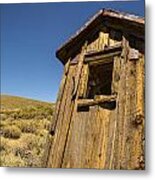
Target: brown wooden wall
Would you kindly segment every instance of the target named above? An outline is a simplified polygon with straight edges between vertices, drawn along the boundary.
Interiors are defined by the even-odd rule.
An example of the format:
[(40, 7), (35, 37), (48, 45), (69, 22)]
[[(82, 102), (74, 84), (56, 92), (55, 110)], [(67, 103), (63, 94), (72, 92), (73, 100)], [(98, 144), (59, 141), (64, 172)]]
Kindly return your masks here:
[[(77, 55), (74, 61), (78, 60), (78, 62), (72, 65), (72, 60), (69, 59), (65, 66), (64, 72), (58, 96), (52, 131), (54, 135), (54, 141), (51, 147), (48, 163), (48, 167), (77, 168), (88, 168), (111, 169), (144, 169), (144, 46), (144, 42), (141, 40), (134, 37), (131, 37), (127, 34), (113, 30), (104, 28), (97, 34), (97, 38), (89, 40), (87, 45), (86, 43), (81, 50), (81, 54)], [(104, 49), (104, 47), (113, 45), (118, 42), (122, 42), (122, 52), (120, 56), (115, 56), (114, 61), (112, 91), (117, 94), (116, 102), (116, 106), (114, 109), (110, 109), (97, 105), (89, 107), (89, 111), (77, 111), (77, 102), (81, 87), (81, 83), (83, 76), (80, 74), (77, 78), (78, 70), (81, 66), (83, 70), (87, 66), (83, 64), (83, 57), (84, 53), (91, 51)], [(75, 83), (73, 79), (79, 78), (77, 86), (77, 91), (75, 99), (73, 101), (72, 98), (73, 88), (75, 88)]]

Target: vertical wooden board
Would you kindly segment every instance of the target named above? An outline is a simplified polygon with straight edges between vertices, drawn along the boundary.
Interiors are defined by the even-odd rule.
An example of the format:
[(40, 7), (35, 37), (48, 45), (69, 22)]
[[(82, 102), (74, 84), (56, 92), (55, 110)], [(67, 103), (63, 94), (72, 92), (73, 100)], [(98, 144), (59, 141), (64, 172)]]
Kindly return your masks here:
[(67, 167), (78, 168), (82, 167), (85, 168), (97, 168), (104, 169), (105, 158), (106, 152), (106, 144), (108, 141), (108, 135), (107, 131), (109, 118), (108, 118), (110, 112), (107, 110), (103, 110), (102, 108), (98, 111), (95, 109), (98, 107), (94, 107), (90, 108), (89, 112), (74, 112), (70, 128), (69, 136), (65, 152), (63, 164), (63, 167)]
[[(116, 142), (114, 146), (115, 148), (114, 157), (115, 155), (115, 163), (114, 165), (116, 169), (121, 169), (123, 168), (122, 164), (122, 160), (123, 142), (123, 132), (124, 126), (125, 108), (126, 98), (126, 53), (123, 49), (121, 56), (120, 63), (121, 61), (120, 67), (121, 65), (120, 72), (120, 81), (118, 87), (118, 93), (117, 98), (118, 96), (117, 103), (117, 113), (118, 111), (117, 118), (118, 118), (117, 125), (116, 137), (115, 142)], [(123, 41), (123, 45), (125, 42), (125, 38)]]
[[(54, 113), (52, 120), (51, 128), (50, 130), (50, 134), (54, 137), (56, 129), (57, 121), (61, 105), (64, 91), (66, 83), (67, 77), (65, 73), (64, 73), (62, 78), (59, 90), (57, 99), (56, 104), (55, 110)], [(50, 166), (51, 157), (50, 153), (51, 155), (51, 148), (53, 144), (53, 137), (51, 142), (49, 142), (48, 150), (47, 151), (46, 166)]]
[(73, 90), (71, 94), (72, 98), (72, 99), (76, 99), (78, 96), (77, 95), (79, 87), (81, 77), (83, 66), (84, 59), (84, 55), (87, 49), (87, 41), (86, 41), (82, 48), (81, 53), (79, 57), (77, 68), (77, 72), (75, 74), (74, 78), (75, 82)]
[[(118, 118), (118, 109), (119, 105), (118, 104), (118, 100), (116, 102), (116, 108), (112, 111), (111, 111), (109, 119), (109, 135), (108, 133), (109, 140), (107, 142), (107, 146), (106, 163), (106, 169), (114, 169), (116, 165), (115, 164), (115, 141), (118, 142), (117, 132), (118, 130), (117, 124), (119, 119)], [(117, 94), (117, 96), (119, 96), (118, 91), (119, 93), (119, 88), (120, 72), (120, 58), (119, 56), (115, 56), (114, 59), (113, 69), (112, 80), (112, 94)], [(112, 38), (115, 35), (113, 31), (112, 30), (110, 36), (109, 41), (109, 45), (114, 45), (117, 41)], [(116, 98), (118, 99), (118, 97)], [(118, 144), (117, 145), (118, 147)]]
[[(123, 53), (125, 54), (124, 56), (125, 70), (124, 68), (125, 74), (125, 78), (124, 76), (125, 82), (125, 86), (123, 91), (125, 92), (124, 95), (124, 102), (120, 103), (120, 104), (124, 105), (124, 110), (122, 124), (123, 125), (121, 131), (122, 129), (121, 155), (121, 163), (120, 168), (123, 169), (127, 169), (129, 168), (130, 156), (130, 137), (132, 140), (131, 126), (131, 121), (130, 123), (131, 117), (131, 107), (134, 106), (135, 102), (135, 96), (134, 92), (135, 82), (135, 77), (132, 75), (131, 77), (131, 73), (135, 74), (135, 65), (133, 62), (129, 62), (128, 56), (129, 48), (128, 36), (125, 35), (124, 39), (123, 37)], [(132, 102), (131, 100), (132, 98)], [(121, 110), (121, 107), (120, 108)]]
[(111, 110), (108, 117), (108, 123), (106, 129), (106, 133), (107, 133), (106, 137), (106, 141), (104, 142), (106, 146), (105, 162), (104, 169), (112, 169), (112, 164), (113, 154), (112, 154), (114, 149), (113, 148), (114, 143), (115, 139), (116, 121), (115, 123), (115, 119), (116, 120), (114, 116), (115, 114), (115, 110)]
[(106, 28), (105, 31), (104, 31), (102, 36), (101, 36), (104, 46), (105, 47), (109, 46), (109, 33)]
[(99, 36), (98, 47), (99, 50), (103, 50), (105, 45), (104, 42), (104, 32), (100, 31), (102, 32), (99, 32)]
[(55, 110), (54, 112), (53, 121), (51, 129), (51, 131), (54, 135), (56, 124), (57, 124), (57, 120), (60, 109), (61, 104), (64, 91), (67, 79), (67, 77), (70, 65), (70, 59), (69, 59), (64, 68), (64, 73), (61, 81), (60, 86), (58, 93), (56, 104)]
[(56, 130), (54, 139), (50, 154), (48, 166), (53, 167), (61, 167), (63, 153), (66, 140), (67, 136), (68, 127), (70, 122), (71, 101), (71, 97), (70, 95), (73, 89), (72, 84), (72, 77), (74, 74), (75, 66), (70, 66), (69, 71), (68, 77), (65, 88), (61, 104), (60, 110), (57, 121), (58, 119)]
[(82, 155), (81, 160), (81, 166), (85, 168), (95, 168), (95, 158), (92, 165), (92, 161), (93, 151), (94, 149), (97, 154), (97, 150), (95, 146), (96, 139), (95, 136), (97, 132), (96, 131), (97, 128), (99, 124), (98, 125), (96, 124), (97, 116), (96, 107), (90, 107), (90, 110), (88, 114), (86, 114), (84, 119), (85, 121), (85, 127), (83, 135), (83, 138), (81, 135), (80, 140), (81, 141), (83, 141), (83, 146), (80, 147), (82, 153), (80, 154)]
[[(85, 126), (84, 122), (82, 127), (82, 121), (83, 121), (82, 117), (78, 116), (81, 114), (76, 113), (76, 108), (74, 108), (74, 112), (72, 118), (69, 132), (68, 136), (68, 140), (67, 142), (65, 151), (64, 156), (62, 167), (66, 167), (68, 168), (72, 167), (73, 168), (75, 167), (80, 168), (80, 160), (78, 159), (81, 155), (80, 154), (79, 144), (83, 143), (81, 142), (80, 141), (80, 136), (84, 135), (83, 134), (83, 129)], [(79, 118), (81, 119), (78, 119)]]
[[(136, 90), (135, 92), (136, 86), (136, 62), (132, 61), (134, 62), (130, 62), (130, 111), (129, 128), (129, 134), (127, 138), (129, 146), (128, 152), (126, 152), (128, 156), (129, 153), (130, 157), (129, 155), (127, 159), (128, 161), (128, 167), (126, 168), (130, 169), (134, 169), (134, 168), (131, 163), (132, 161), (133, 154), (131, 152), (133, 148), (133, 146), (132, 139), (134, 138), (133, 135), (133, 130), (134, 130), (133, 126), (133, 122), (136, 112), (135, 113), (136, 105)], [(135, 162), (134, 163), (135, 165)]]
[(108, 129), (109, 125), (109, 120), (110, 112), (109, 110), (105, 110), (101, 108), (99, 108), (98, 114), (99, 112), (99, 117), (101, 124), (100, 137), (101, 139), (99, 149), (100, 147), (99, 152), (100, 150), (99, 156), (100, 154), (99, 159), (99, 169), (106, 169), (107, 167), (106, 161), (107, 157), (107, 150), (108, 152), (107, 144), (109, 140), (109, 127)]
[[(108, 141), (108, 132), (109, 116), (111, 112), (110, 111), (99, 106), (96, 106), (95, 119), (92, 119), (91, 124), (91, 130), (92, 138), (90, 142), (90, 144), (92, 140), (93, 142), (91, 157), (90, 164), (90, 168), (94, 168), (103, 169), (105, 168), (105, 161), (107, 148), (106, 150), (106, 144)], [(89, 145), (87, 148), (89, 149)], [(104, 133), (104, 138), (103, 136)]]
[[(78, 168), (83, 167), (82, 161), (83, 160), (82, 157), (83, 157), (82, 154), (83, 152), (81, 151), (84, 149), (85, 143), (84, 135), (86, 130), (86, 120), (85, 115), (89, 116), (87, 112), (77, 112), (77, 108), (75, 107), (73, 116), (71, 122), (71, 124), (68, 137), (67, 145), (65, 151), (63, 163), (63, 167), (71, 168), (69, 167), (76, 168), (74, 167)], [(83, 149), (82, 148), (83, 146)]]
[(127, 137), (128, 135), (129, 128), (128, 124), (130, 119), (130, 105), (131, 107), (130, 100), (130, 73), (129, 75), (130, 69), (130, 65), (127, 63), (126, 62), (125, 69), (126, 74), (125, 79), (125, 95), (124, 112), (124, 117), (122, 131), (123, 131), (122, 138), (122, 144), (121, 161), (121, 166), (123, 169), (127, 169), (127, 164), (128, 166), (126, 157), (127, 156), (126, 151), (126, 149), (128, 149)]
[(120, 58), (121, 60), (120, 56), (115, 56), (114, 59), (113, 69), (112, 80), (113, 78), (112, 83), (112, 94), (118, 94), (119, 89), (120, 75), (120, 67), (121, 69), (120, 64), (121, 66)]
[(95, 39), (97, 40), (95, 40), (89, 44), (88, 44), (87, 48), (87, 52), (94, 51), (103, 50), (105, 46), (108, 46), (109, 44), (109, 34), (106, 29), (104, 29), (100, 31), (98, 37)]
[[(85, 148), (87, 142), (86, 141), (86, 137), (85, 137), (87, 133), (88, 125), (86, 127), (87, 121), (88, 117), (89, 119), (89, 113), (91, 112), (77, 112), (77, 108), (75, 107), (71, 122), (71, 126), (70, 127), (68, 140), (67, 145), (65, 151), (63, 163), (63, 167), (70, 167), (74, 168), (75, 167), (79, 168), (84, 166), (83, 160), (85, 163), (86, 159), (84, 159), (89, 157), (88, 156), (86, 153)], [(85, 153), (85, 158), (84, 157), (83, 153), (84, 155)]]
[(125, 113), (126, 125), (124, 129), (125, 142), (124, 153), (124, 161), (126, 165), (125, 166), (126, 169), (133, 169), (131, 166), (131, 154), (132, 148), (133, 130), (133, 121), (135, 116), (136, 102), (136, 90), (135, 92), (136, 86), (136, 63), (133, 61), (127, 61), (127, 67), (126, 80), (126, 96)]
[(136, 69), (137, 73), (137, 98), (136, 96), (137, 100), (137, 113), (144, 115), (144, 81), (145, 77), (143, 76), (145, 76), (144, 72), (145, 74), (144, 65), (144, 55), (141, 54), (139, 60), (140, 61), (137, 61)]
[(89, 69), (88, 64), (84, 64), (82, 70), (80, 81), (79, 93), (78, 97), (81, 98), (86, 98), (87, 86), (89, 74)]
[(105, 47), (109, 46), (109, 33), (104, 31), (100, 31), (99, 35), (98, 48), (99, 50), (103, 50)]
[(111, 156), (111, 163), (110, 168), (113, 169), (120, 169), (120, 146), (119, 148), (120, 142), (120, 136), (121, 130), (119, 128), (121, 125), (119, 117), (120, 117), (119, 114), (120, 110), (119, 107), (120, 109), (119, 104), (119, 92), (117, 95), (116, 107), (115, 114), (115, 129), (116, 127), (114, 134), (115, 132), (114, 137), (112, 149), (113, 154)]
[(136, 109), (135, 115), (133, 121), (134, 128), (133, 129), (132, 148), (131, 147), (132, 152), (131, 161), (131, 167), (135, 169), (144, 169), (145, 164), (144, 159), (144, 120), (144, 56), (143, 56), (137, 61), (136, 62)]
[(119, 92), (120, 74), (121, 67), (120, 64), (120, 58), (119, 56), (115, 56), (114, 59), (112, 79), (112, 94), (117, 94), (116, 105), (115, 109), (112, 111), (111, 112), (109, 121), (109, 136), (108, 147), (108, 151), (106, 163), (107, 169), (115, 169), (115, 144), (118, 145), (118, 127), (117, 127), (119, 119), (118, 119), (119, 97)]

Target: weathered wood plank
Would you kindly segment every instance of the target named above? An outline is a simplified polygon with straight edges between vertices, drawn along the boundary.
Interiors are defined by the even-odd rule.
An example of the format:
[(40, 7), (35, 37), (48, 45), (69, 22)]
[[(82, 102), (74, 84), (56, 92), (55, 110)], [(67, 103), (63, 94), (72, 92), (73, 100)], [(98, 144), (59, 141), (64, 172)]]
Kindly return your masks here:
[(69, 59), (65, 66), (64, 70), (64, 74), (61, 81), (57, 97), (57, 101), (55, 109), (52, 123), (51, 130), (51, 134), (52, 134), (54, 135), (57, 122), (58, 116), (60, 110), (60, 106), (61, 104), (64, 91), (66, 83), (68, 77), (67, 77), (69, 69), (70, 63), (70, 59)]
[(106, 163), (107, 165), (107, 169), (115, 169), (115, 153), (116, 149), (115, 148), (115, 144), (118, 143), (118, 138), (117, 134), (118, 130), (118, 121), (119, 121), (118, 117), (118, 113), (119, 105), (118, 107), (119, 101), (119, 95), (120, 97), (119, 91), (120, 73), (120, 58), (119, 56), (115, 56), (114, 59), (113, 71), (112, 90), (112, 94), (113, 94), (117, 95), (116, 106), (116, 107), (113, 112), (111, 112), (109, 123), (109, 133), (108, 150), (107, 159)]
[(89, 68), (88, 64), (84, 64), (83, 67), (81, 77), (80, 83), (79, 94), (79, 98), (86, 98), (87, 88), (88, 81), (89, 75)]
[(121, 64), (120, 60), (120, 56), (115, 56), (114, 59), (113, 69), (113, 73), (112, 78), (113, 76), (112, 80), (113, 78), (112, 83), (112, 94), (118, 94), (119, 88), (120, 76)]
[(126, 127), (128, 122), (127, 121), (126, 115), (127, 113), (126, 104), (129, 99), (127, 88), (128, 84), (127, 85), (128, 78), (129, 78), (127, 74), (128, 68), (127, 64), (128, 60), (128, 56), (127, 58), (129, 47), (128, 36), (125, 34), (124, 33), (123, 40), (123, 54), (124, 68), (122, 73), (124, 74), (124, 80), (121, 81), (124, 81), (124, 86), (121, 92), (119, 93), (124, 93), (124, 97), (121, 98), (123, 98), (122, 100), (120, 110), (122, 107), (122, 117), (121, 122), (122, 120), (122, 126), (120, 130), (121, 132), (122, 130), (121, 138), (120, 136), (121, 140), (121, 152), (120, 156), (121, 154), (121, 159), (120, 168), (122, 169), (126, 169), (125, 149), (126, 147)]
[(104, 29), (100, 32), (100, 36), (101, 42), (99, 49), (102, 47), (105, 49), (105, 47), (108, 47), (109, 45), (109, 33), (107, 28), (105, 26)]
[(118, 43), (115, 43), (110, 46), (105, 47), (104, 49), (100, 49), (85, 53), (85, 58), (88, 57), (93, 56), (94, 57), (96, 55), (106, 54), (111, 53), (117, 51), (121, 51), (122, 49), (122, 43), (120, 42), (116, 42)]
[(83, 45), (82, 49), (79, 59), (78, 63), (77, 70), (75, 77), (75, 85), (74, 89), (72, 93), (72, 99), (75, 99), (77, 91), (79, 84), (80, 79), (82, 71), (83, 64), (84, 60), (84, 54), (87, 48), (87, 41), (84, 46)]
[(133, 134), (132, 141), (131, 154), (132, 152), (131, 161), (131, 167), (137, 169), (143, 169), (145, 168), (145, 164), (144, 159), (145, 161), (144, 146), (144, 123), (145, 125), (144, 118), (144, 56), (142, 55), (136, 63), (136, 107), (136, 111), (134, 115), (133, 122)]
[(75, 70), (74, 66), (70, 66), (69, 71), (68, 77), (63, 95), (62, 101), (61, 103), (60, 110), (58, 116), (56, 129), (53, 144), (51, 150), (49, 159), (48, 164), (49, 167), (61, 167), (63, 158), (63, 154), (66, 141), (68, 129), (70, 121), (71, 112), (70, 108), (72, 105), (71, 96), (68, 96), (68, 94), (71, 94), (72, 90), (72, 77), (74, 74)]
[[(109, 114), (109, 119), (108, 136), (109, 138), (107, 142), (107, 146), (106, 161), (105, 168), (108, 169), (113, 169), (114, 163), (113, 165), (114, 152), (115, 136), (116, 136), (117, 120), (116, 116), (117, 110), (117, 106), (116, 104), (116, 108)], [(111, 87), (112, 91), (112, 94), (115, 94), (115, 97), (117, 93), (116, 92), (115, 86), (118, 84), (118, 80), (117, 82), (115, 76), (117, 71), (118, 74), (119, 72), (117, 67), (119, 63), (119, 59), (118, 56), (114, 56), (113, 59), (113, 64), (112, 81)], [(109, 39), (109, 46), (112, 47), (117, 45), (117, 41), (115, 39), (115, 31), (114, 33), (111, 29)], [(121, 47), (121, 42), (120, 45)], [(117, 103), (117, 99), (116, 102)]]
[(115, 95), (103, 96), (105, 95), (98, 95), (93, 99), (80, 99), (77, 101), (78, 107), (91, 106), (97, 105), (105, 102), (111, 102), (116, 101), (117, 96)]

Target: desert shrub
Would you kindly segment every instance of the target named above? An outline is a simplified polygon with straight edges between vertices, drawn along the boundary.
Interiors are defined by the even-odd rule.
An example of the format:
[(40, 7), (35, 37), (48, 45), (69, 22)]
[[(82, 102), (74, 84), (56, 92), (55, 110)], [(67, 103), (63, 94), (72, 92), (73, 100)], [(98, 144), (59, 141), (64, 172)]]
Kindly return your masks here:
[(24, 133), (35, 133), (36, 129), (37, 128), (33, 125), (35, 124), (27, 123), (26, 127), (25, 125), (22, 126), (21, 131)]
[(50, 128), (51, 123), (46, 119), (45, 118), (43, 119), (39, 119), (34, 121), (34, 123), (37, 129), (42, 129), (49, 130)]
[(10, 122), (14, 121), (14, 118), (10, 116), (6, 119), (6, 120)]
[(27, 112), (23, 111), (21, 111), (18, 115), (18, 120), (20, 118), (25, 119), (29, 119), (29, 114)]
[(7, 150), (6, 148), (7, 153), (12, 153), (16, 156), (20, 154), (18, 154), (19, 150), (21, 152), (26, 150), (27, 148), (27, 142), (23, 141), (22, 140), (22, 136), (21, 134), (21, 138), (17, 140), (15, 139), (6, 139), (7, 141)]
[(2, 130), (3, 136), (6, 138), (11, 138), (16, 139), (20, 138), (21, 134), (21, 131), (17, 126), (13, 125), (11, 126), (5, 126)]
[(23, 119), (19, 121), (18, 120), (17, 125), (23, 133), (35, 133), (37, 126), (36, 128), (35, 121), (33, 120), (23, 120)]
[(0, 153), (2, 151), (6, 151), (8, 148), (8, 139), (4, 138), (5, 137), (0, 137)]
[(9, 167), (25, 167), (26, 163), (25, 165), (24, 159), (23, 161), (22, 159), (20, 156), (16, 156), (12, 153), (7, 154), (3, 153), (2, 152), (1, 157), (0, 166)]
[(15, 119), (31, 119), (35, 117), (36, 113), (35, 111), (33, 112), (34, 111), (30, 111), (27, 109), (23, 109), (18, 112), (12, 113), (11, 116), (12, 117)]
[(51, 114), (49, 115), (53, 115), (53, 110), (54, 109), (50, 108), (47, 110), (48, 115)]
[(2, 128), (6, 125), (6, 121), (2, 120), (0, 122), (0, 128)]
[(38, 129), (35, 134), (38, 136), (45, 137), (47, 137), (48, 133), (48, 131), (44, 129)]
[(48, 132), (50, 130), (51, 126), (51, 122), (47, 121), (49, 120), (44, 120), (43, 124), (43, 128), (47, 130)]
[(28, 133), (23, 133), (21, 138), (20, 141), (21, 143), (25, 142), (26, 143), (26, 147), (25, 150), (27, 148), (29, 150), (34, 150), (32, 149), (38, 146), (37, 142), (38, 144), (38, 137), (34, 134), (30, 133), (26, 134)]
[(14, 113), (12, 113), (11, 117), (15, 118), (13, 119), (18, 119), (18, 114), (20, 113), (16, 112)]
[(30, 158), (31, 155), (32, 157), (32, 151), (27, 148), (29, 147), (20, 147), (18, 146), (14, 148), (13, 151), (13, 152), (15, 156), (19, 156), (23, 159)]
[(0, 118), (1, 122), (2, 120), (6, 120), (8, 116), (5, 114), (0, 114)]
[(51, 122), (52, 118), (51, 114), (50, 116), (49, 114), (46, 118), (47, 120)]
[(6, 166), (29, 167), (42, 167), (43, 162), (45, 158), (45, 154), (46, 154), (45, 150), (48, 144), (52, 142), (53, 136), (49, 135), (49, 131), (51, 124), (54, 105), (40, 102), (29, 101), (15, 98), (17, 99), (12, 100), (12, 97), (8, 102), (8, 98), (5, 107), (1, 113), (2, 115), (0, 126), (0, 137), (1, 135), (0, 151), (2, 166)]
[(9, 111), (5, 110), (5, 114), (8, 116), (9, 116), (13, 113), (10, 111)]

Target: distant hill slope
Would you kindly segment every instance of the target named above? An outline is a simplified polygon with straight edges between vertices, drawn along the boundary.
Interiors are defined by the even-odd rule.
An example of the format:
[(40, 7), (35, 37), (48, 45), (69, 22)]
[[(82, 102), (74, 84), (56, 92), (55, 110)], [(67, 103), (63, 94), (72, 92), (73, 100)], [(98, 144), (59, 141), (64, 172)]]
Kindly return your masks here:
[(54, 103), (45, 102), (31, 99), (26, 98), (22, 97), (15, 96), (5, 95), (1, 95), (1, 108), (23, 108), (29, 106), (41, 106), (48, 107), (52, 105), (54, 105)]
[(24, 98), (20, 97), (5, 95), (1, 95), (1, 109), (0, 113), (1, 117), (0, 130), (0, 135), (1, 141), (0, 146), (1, 166), (34, 167), (44, 167), (45, 156), (46, 152), (45, 151), (46, 147), (51, 143), (52, 137), (49, 132), (52, 123), (52, 119), (54, 108), (55, 107), (54, 103), (43, 102), (31, 99)]

